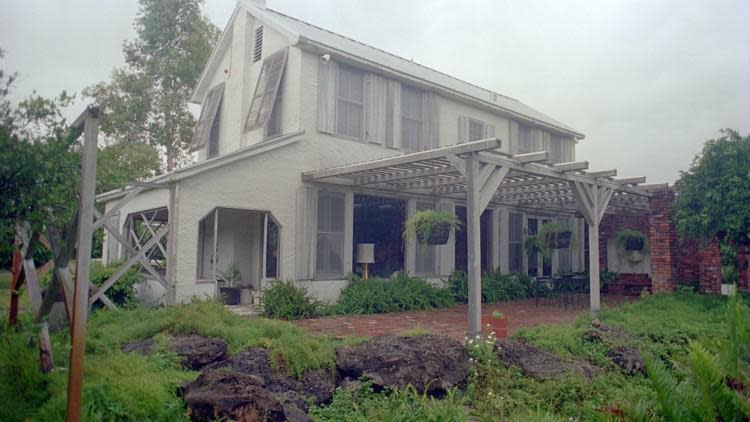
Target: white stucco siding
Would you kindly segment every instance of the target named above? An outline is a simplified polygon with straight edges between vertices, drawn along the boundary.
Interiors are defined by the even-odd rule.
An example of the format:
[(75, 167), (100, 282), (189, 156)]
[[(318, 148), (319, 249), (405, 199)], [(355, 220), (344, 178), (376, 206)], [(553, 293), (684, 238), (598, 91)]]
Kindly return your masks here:
[[(305, 136), (296, 143), (208, 171), (180, 181), (179, 186), (176, 282), (177, 301), (190, 300), (191, 296), (212, 295), (214, 283), (197, 282), (198, 236), (199, 221), (217, 207), (270, 211), (280, 225), (281, 250), (279, 259), (280, 279), (293, 279), (295, 266), (295, 240), (297, 192), (302, 186), (301, 173), (305, 171), (364, 161), (391, 155), (398, 152), (373, 145), (341, 140), (327, 136)], [(325, 282), (314, 287), (321, 292), (321, 297), (325, 297), (325, 286), (333, 283)], [(339, 294), (337, 290), (326, 295)], [(339, 290), (342, 283), (335, 283)]]

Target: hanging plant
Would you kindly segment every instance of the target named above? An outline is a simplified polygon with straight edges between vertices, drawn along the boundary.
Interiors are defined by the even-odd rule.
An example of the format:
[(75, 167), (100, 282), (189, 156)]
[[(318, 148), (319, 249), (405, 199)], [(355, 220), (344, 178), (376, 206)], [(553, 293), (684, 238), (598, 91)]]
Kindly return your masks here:
[(447, 243), (451, 230), (460, 230), (461, 221), (452, 212), (446, 211), (425, 210), (416, 212), (414, 216), (406, 221), (403, 236), (409, 238), (416, 236), (417, 242), (421, 244), (439, 245), (443, 245)]
[(636, 230), (626, 228), (619, 231), (616, 235), (616, 242), (618, 250), (629, 252), (640, 252), (644, 253), (648, 251), (648, 239), (644, 234)]
[(566, 225), (554, 222), (550, 222), (542, 225), (537, 235), (539, 249), (542, 256), (549, 260), (552, 256), (554, 250), (559, 249), (570, 248), (573, 241), (572, 230)]

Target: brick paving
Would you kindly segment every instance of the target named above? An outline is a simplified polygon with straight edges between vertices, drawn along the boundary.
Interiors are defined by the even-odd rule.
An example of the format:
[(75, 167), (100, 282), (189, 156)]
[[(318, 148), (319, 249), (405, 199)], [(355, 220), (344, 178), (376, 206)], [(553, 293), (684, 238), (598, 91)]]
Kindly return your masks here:
[[(395, 334), (419, 328), (438, 334), (446, 335), (463, 342), (468, 323), (467, 305), (459, 305), (449, 309), (381, 314), (314, 318), (295, 322), (298, 325), (307, 328), (314, 333), (337, 337), (358, 336), (372, 336), (384, 334)], [(580, 297), (576, 306), (570, 306), (566, 309), (561, 305), (553, 303), (547, 304), (541, 303), (537, 306), (534, 298), (495, 304), (483, 304), (482, 309), (483, 316), (488, 316), (495, 310), (502, 312), (508, 320), (508, 335), (512, 335), (523, 327), (531, 327), (541, 324), (561, 324), (573, 322), (579, 314), (587, 309), (587, 297)], [(603, 306), (614, 306), (638, 299), (622, 296), (602, 295)]]

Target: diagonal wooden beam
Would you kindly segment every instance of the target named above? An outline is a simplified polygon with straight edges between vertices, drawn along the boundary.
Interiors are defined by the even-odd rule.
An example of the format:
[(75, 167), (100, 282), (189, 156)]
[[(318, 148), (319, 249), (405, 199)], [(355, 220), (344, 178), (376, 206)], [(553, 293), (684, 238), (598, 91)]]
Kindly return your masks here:
[(120, 200), (109, 210), (103, 216), (99, 218), (93, 223), (92, 227), (92, 231), (94, 231), (101, 227), (104, 223), (103, 220), (108, 220), (113, 216), (124, 206), (128, 203), (136, 196), (142, 192), (146, 188), (138, 186), (130, 190), (130, 191), (127, 195)]
[(489, 179), (480, 190), (479, 195), (479, 213), (483, 212), (494, 196), (498, 188), (510, 170), (508, 167), (496, 167)]
[(166, 226), (157, 232), (157, 236), (150, 239), (136, 254), (132, 256), (122, 265), (120, 267), (111, 278), (103, 283), (89, 299), (89, 304), (93, 304), (97, 300), (101, 298), (111, 286), (115, 284), (129, 269), (133, 265), (149, 250), (153, 247), (155, 243), (168, 233), (168, 227)]
[(446, 154), (445, 157), (465, 179), (467, 176), (467, 164), (466, 160), (459, 157), (455, 154)]

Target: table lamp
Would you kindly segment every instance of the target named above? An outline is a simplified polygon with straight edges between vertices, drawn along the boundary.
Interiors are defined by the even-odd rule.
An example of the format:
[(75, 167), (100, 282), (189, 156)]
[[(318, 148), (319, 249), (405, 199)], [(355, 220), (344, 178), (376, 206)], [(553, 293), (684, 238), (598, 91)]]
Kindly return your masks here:
[(369, 275), (368, 266), (370, 264), (375, 263), (374, 256), (374, 244), (370, 243), (361, 243), (357, 245), (357, 263), (364, 265), (364, 271), (363, 273), (364, 279), (369, 279)]

